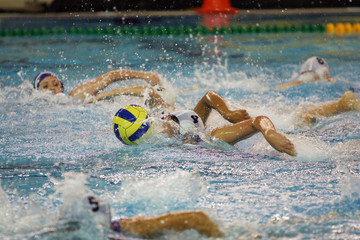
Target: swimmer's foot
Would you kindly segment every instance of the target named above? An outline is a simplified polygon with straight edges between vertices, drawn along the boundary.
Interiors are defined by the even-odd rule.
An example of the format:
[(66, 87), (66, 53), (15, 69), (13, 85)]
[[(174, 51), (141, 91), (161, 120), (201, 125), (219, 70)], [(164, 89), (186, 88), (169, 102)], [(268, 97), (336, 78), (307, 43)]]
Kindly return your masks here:
[(293, 143), (282, 134), (273, 129), (268, 129), (264, 134), (265, 139), (269, 142), (270, 145), (278, 151), (280, 152), (284, 152), (292, 156), (296, 156), (298, 154), (297, 153), (293, 144)]
[(341, 103), (345, 111), (346, 110), (356, 110), (360, 111), (360, 101), (352, 91), (348, 91), (344, 93), (344, 94), (339, 101), (339, 103)]
[(237, 123), (245, 120), (250, 119), (250, 117), (246, 110), (240, 109), (236, 110), (230, 111), (223, 117), (227, 120), (232, 123)]

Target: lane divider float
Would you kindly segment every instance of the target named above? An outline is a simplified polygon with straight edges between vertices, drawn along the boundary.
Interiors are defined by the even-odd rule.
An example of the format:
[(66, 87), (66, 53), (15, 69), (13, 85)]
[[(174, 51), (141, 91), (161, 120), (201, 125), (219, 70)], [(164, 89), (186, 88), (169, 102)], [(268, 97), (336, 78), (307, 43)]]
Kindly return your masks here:
[(360, 23), (352, 23), (354, 24), (348, 23), (328, 23), (326, 26), (326, 32), (329, 34), (333, 34), (339, 36), (343, 36), (351, 34), (360, 34)]
[(281, 26), (276, 24), (263, 26), (261, 25), (234, 26), (226, 27), (214, 27), (211, 29), (205, 26), (198, 26), (194, 27), (190, 26), (168, 27), (160, 26), (162, 27), (113, 27), (115, 28), (108, 27), (102, 28), (98, 27), (94, 28), (90, 27), (86, 28), (76, 27), (78, 28), (73, 27), (65, 29), (61, 27), (45, 28), (34, 28), (30, 29), (24, 28), (9, 29), (5, 28), (0, 30), (0, 36), (4, 37), (13, 36), (20, 37), (50, 35), (72, 34), (91, 35), (132, 35), (155, 36), (178, 35), (218, 35), (252, 33), (270, 33), (293, 32), (301, 32), (305, 33), (320, 32), (325, 32), (341, 36), (348, 34), (360, 34), (360, 23), (335, 23), (337, 24), (330, 23), (326, 24), (317, 24), (285, 25)]

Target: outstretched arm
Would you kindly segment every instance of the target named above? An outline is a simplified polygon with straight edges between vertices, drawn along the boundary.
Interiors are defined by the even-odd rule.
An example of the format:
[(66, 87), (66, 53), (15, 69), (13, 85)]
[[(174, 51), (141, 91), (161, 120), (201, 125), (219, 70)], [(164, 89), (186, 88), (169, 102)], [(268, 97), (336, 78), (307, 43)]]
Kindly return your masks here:
[(276, 87), (275, 90), (279, 90), (288, 88), (307, 82), (326, 81), (330, 81), (328, 82), (335, 81), (337, 80), (334, 78), (320, 79), (319, 75), (317, 73), (313, 72), (304, 72), (297, 77), (297, 80), (290, 82), (286, 83)]
[(277, 90), (289, 88), (293, 86), (298, 85), (304, 82), (300, 80), (297, 81), (289, 82), (278, 86), (274, 89)]
[(87, 103), (92, 103), (92, 102), (101, 100), (109, 98), (116, 96), (125, 95), (143, 97), (145, 96), (145, 93), (147, 93), (149, 97), (149, 102), (150, 107), (157, 107), (172, 108), (174, 107), (170, 105), (165, 102), (162, 98), (152, 87), (144, 86), (136, 86), (132, 87), (122, 88), (112, 90), (98, 94), (94, 98), (90, 99)]
[(198, 103), (194, 109), (194, 112), (196, 112), (202, 120), (204, 124), (205, 124), (208, 117), (212, 109), (216, 110), (217, 111), (221, 114), (223, 118), (231, 122), (232, 123), (236, 123), (250, 118), (246, 110), (230, 110), (225, 102), (225, 101), (219, 94), (214, 91), (211, 90), (206, 93)]
[(147, 72), (131, 70), (123, 69), (125, 70), (114, 70), (102, 75), (99, 77), (93, 80), (79, 85), (72, 90), (69, 95), (79, 98), (84, 99), (88, 96), (95, 96), (98, 92), (102, 90), (114, 82), (123, 80), (134, 79), (142, 79), (149, 83), (153, 85), (159, 84), (160, 80), (157, 74), (151, 72)]
[(200, 234), (204, 234), (209, 237), (222, 237), (223, 233), (219, 229), (217, 225), (204, 213), (201, 211), (189, 211), (185, 212), (178, 212), (166, 214), (155, 217), (137, 217), (126, 219), (120, 220), (119, 222), (122, 231), (142, 236), (143, 237), (152, 237), (156, 235), (161, 234), (165, 230), (181, 231), (189, 229), (193, 229), (197, 230)]

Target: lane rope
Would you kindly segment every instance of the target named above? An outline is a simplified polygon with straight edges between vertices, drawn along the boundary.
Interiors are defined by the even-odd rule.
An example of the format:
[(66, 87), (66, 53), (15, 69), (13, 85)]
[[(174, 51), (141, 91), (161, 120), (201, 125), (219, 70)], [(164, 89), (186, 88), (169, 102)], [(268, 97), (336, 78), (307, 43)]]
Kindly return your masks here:
[(112, 28), (108, 27), (102, 28), (98, 27), (94, 28), (90, 27), (86, 28), (77, 27), (79, 28), (72, 27), (66, 29), (61, 27), (57, 28), (56, 27), (50, 28), (34, 28), (30, 29), (24, 28), (9, 29), (5, 28), (0, 30), (0, 36), (5, 37), (11, 36), (22, 37), (32, 36), (53, 35), (70, 34), (93, 35), (126, 35), (158, 36), (177, 35), (218, 35), (256, 33), (270, 33), (293, 32), (313, 33), (314, 32), (324, 32), (341, 36), (349, 34), (360, 34), (360, 23), (330, 23), (326, 24), (317, 24), (285, 25), (281, 26), (276, 24), (263, 26), (261, 25), (234, 26), (226, 27), (214, 27), (211, 29), (205, 26), (190, 27), (192, 26), (166, 27), (162, 26), (158, 27), (144, 27), (140, 28), (136, 27), (116, 27)]

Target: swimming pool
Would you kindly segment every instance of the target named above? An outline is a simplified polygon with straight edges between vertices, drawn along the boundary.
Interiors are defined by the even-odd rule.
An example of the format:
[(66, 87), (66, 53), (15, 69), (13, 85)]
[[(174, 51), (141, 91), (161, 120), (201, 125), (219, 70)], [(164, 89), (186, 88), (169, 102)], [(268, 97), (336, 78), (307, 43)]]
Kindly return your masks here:
[[(107, 238), (111, 233), (98, 227), (89, 227), (90, 220), (86, 219), (79, 228), (69, 229), (65, 223), (57, 221), (57, 210), (63, 201), (71, 204), (84, 192), (91, 191), (110, 201), (114, 219), (140, 215), (153, 215), (180, 210), (201, 209), (207, 211), (220, 225), (227, 239), (281, 238), (298, 239), (345, 239), (358, 238), (360, 234), (359, 218), (360, 202), (359, 176), (360, 130), (359, 112), (350, 112), (320, 120), (311, 126), (296, 126), (296, 114), (310, 102), (330, 101), (341, 96), (346, 90), (355, 89), (358, 95), (360, 67), (359, 35), (336, 37), (320, 33), (296, 33), (184, 36), (140, 36), (68, 35), (1, 38), (0, 53), (0, 84), (1, 140), (0, 169), (1, 183), (0, 232), (2, 238), (18, 239), (29, 238)], [(247, 109), (251, 116), (265, 115), (270, 117), (278, 129), (287, 134), (295, 144), (299, 154), (295, 159), (276, 152), (258, 135), (232, 147), (222, 144), (192, 146), (179, 144), (161, 139), (154, 145), (124, 146), (115, 137), (111, 129), (112, 118), (119, 107), (130, 102), (142, 104), (142, 100), (127, 97), (86, 105), (67, 96), (55, 96), (33, 91), (31, 81), (38, 72), (44, 70), (56, 72), (64, 81), (66, 94), (78, 84), (120, 67), (157, 72), (172, 86), (169, 90), (176, 94), (179, 107), (191, 108), (208, 89), (216, 90), (228, 100), (231, 106)], [(305, 59), (314, 55), (325, 57), (330, 66), (332, 75), (339, 81), (324, 83), (309, 83), (281, 91), (272, 89), (291, 78)], [(193, 231), (183, 233), (168, 233), (164, 238), (175, 239), (202, 238)], [(217, 113), (209, 118), (212, 124), (224, 124)], [(202, 20), (197, 17), (191, 17), (182, 21), (195, 25)], [(165, 25), (172, 21), (165, 18), (160, 20)], [(96, 26), (97, 22), (77, 22)], [(138, 84), (136, 80), (125, 84)]]

